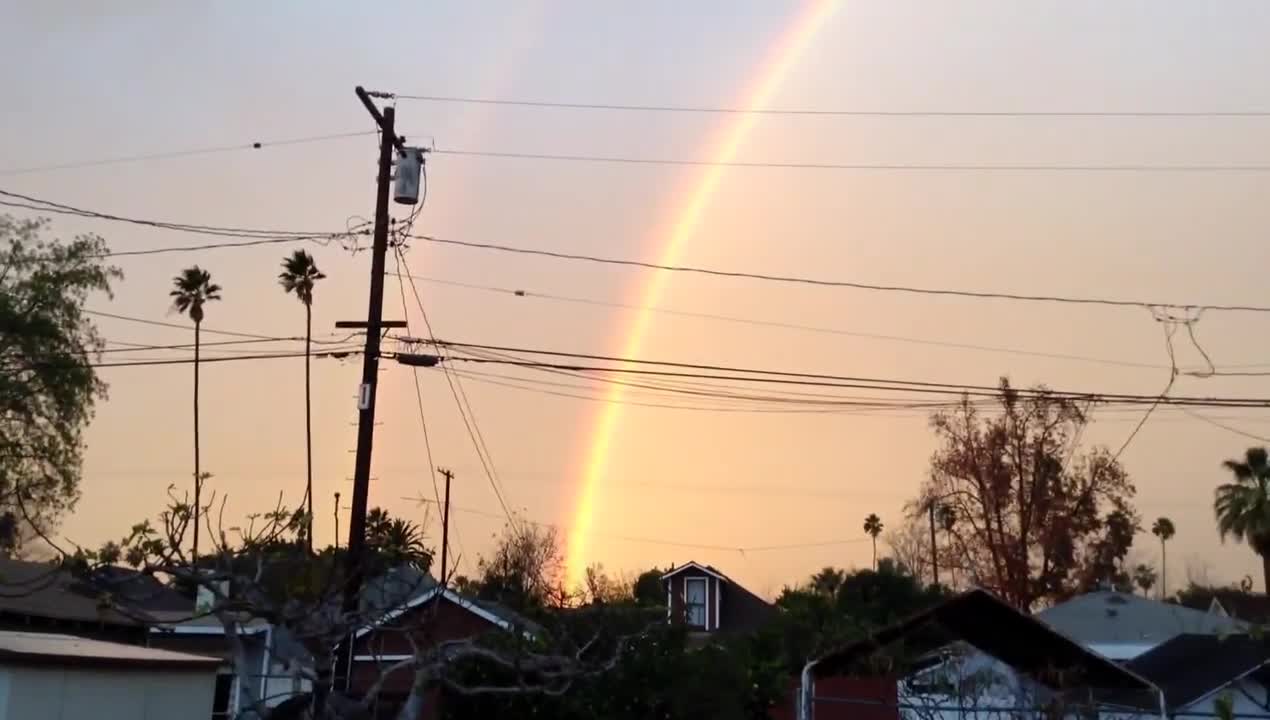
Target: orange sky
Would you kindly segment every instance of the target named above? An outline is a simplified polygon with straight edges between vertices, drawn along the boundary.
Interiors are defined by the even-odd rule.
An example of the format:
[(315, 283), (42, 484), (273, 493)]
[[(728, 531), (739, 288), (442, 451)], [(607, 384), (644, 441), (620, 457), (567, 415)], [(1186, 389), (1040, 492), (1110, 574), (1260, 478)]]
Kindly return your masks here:
[[(393, 12), (401, 36), (372, 32), (357, 8), (294, 5), (244, 18), (224, 6), (196, 10), (139, 2), (120, 14), (95, 5), (11, 8), (0, 32), (10, 98), (0, 111), (0, 169), (370, 128), (352, 86), (431, 94), (657, 104), (740, 104), (798, 5), (715, 3), (684, 8), (669, 2), (616, 13), (576, 2), (507, 9), (456, 3)], [(908, 285), (1263, 304), (1270, 204), (1264, 174), (888, 173), (739, 169), (723, 173), (680, 263)], [(843, 2), (770, 97), (769, 106), (880, 109), (1268, 109), (1270, 8), (1261, 3), (1053, 2), (1022, 8), (1006, 0), (959, 3), (956, 10), (919, 2)], [(868, 543), (748, 554), (623, 540), (628, 537), (737, 548), (860, 538), (861, 518), (875, 511), (890, 525), (923, 476), (933, 445), (924, 416), (718, 414), (624, 406), (592, 517), (590, 556), (622, 571), (694, 559), (715, 564), (763, 593), (829, 564), (866, 564)], [(863, 333), (1167, 365), (1158, 327), (1145, 311), (921, 298), (673, 275), (665, 280), (659, 307), (858, 333), (846, 335), (652, 313), (640, 352), (648, 358), (991, 385), (999, 375), (1067, 389), (1159, 393), (1168, 371), (866, 338)], [(861, 163), (1153, 163), (1270, 162), (1265, 119), (760, 117), (737, 152), (743, 160)], [(654, 260), (700, 170), (435, 156), (429, 160), (429, 200), (416, 229), (438, 236)], [(0, 187), (115, 213), (228, 225), (324, 230), (372, 213), (375, 141), (363, 139), (65, 171), (0, 176)], [(76, 542), (97, 543), (161, 508), (164, 487), (190, 479), (189, 367), (103, 370), (112, 390), (91, 427), (82, 503), (63, 529)], [(235, 517), (303, 489), (302, 378), (299, 360), (205, 366), (203, 462)], [(542, 110), (402, 102), (397, 111), (403, 133), (443, 148), (702, 159), (719, 141), (719, 117)], [(1124, 453), (1146, 519), (1168, 513), (1180, 530), (1170, 553), (1170, 584), (1191, 570), (1224, 580), (1257, 573), (1250, 550), (1218, 544), (1209, 507), (1220, 464), (1252, 441), (1163, 409)], [(535, 520), (570, 524), (599, 407), (470, 380), (464, 383), (511, 503)], [(438, 336), (494, 344), (620, 353), (634, 311), (488, 292), (425, 281), (419, 285)], [(300, 333), (304, 313), (275, 283), (279, 247), (119, 259), (128, 278), (94, 308), (168, 321), (166, 287), (179, 268), (197, 260), (225, 287), (225, 301), (208, 308), (207, 327), (274, 334)], [(438, 279), (624, 304), (642, 302), (646, 272), (420, 245), (408, 255), (414, 272)], [(392, 365), (382, 373), (372, 504), (421, 517), (408, 496), (431, 495), (410, 374)], [(319, 533), (331, 537), (330, 494), (349, 493), (359, 363), (315, 362), (314, 390)], [(441, 375), (422, 372), (422, 385), (436, 461), (456, 469), (455, 505), (492, 514), (498, 509)], [(367, 255), (313, 249), (329, 280), (318, 288), (314, 327), (365, 317)], [(1207, 314), (1196, 329), (1218, 365), (1263, 363), (1270, 345), (1261, 316)], [(192, 241), (153, 230), (58, 220), (57, 231), (97, 230), (120, 250)], [(1180, 379), (1177, 394), (1270, 396), (1265, 378)], [(460, 511), (454, 521), (468, 569), (499, 521)], [(185, 332), (102, 320), (107, 338), (140, 343), (182, 343)], [(1137, 417), (1097, 411), (1086, 439), (1118, 447)], [(1270, 436), (1270, 414), (1246, 410), (1212, 413), (1253, 434)], [(400, 294), (390, 280), (386, 306), (400, 315)], [(1141, 537), (1140, 559), (1155, 560), (1153, 538)]]

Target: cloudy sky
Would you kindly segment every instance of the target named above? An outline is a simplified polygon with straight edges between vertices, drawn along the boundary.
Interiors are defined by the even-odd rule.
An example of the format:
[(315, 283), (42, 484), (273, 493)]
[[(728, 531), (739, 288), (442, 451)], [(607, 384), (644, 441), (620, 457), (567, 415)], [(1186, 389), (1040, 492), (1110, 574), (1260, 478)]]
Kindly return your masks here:
[[(746, 107), (814, 4), (766, 2), (649, 2), (617, 9), (592, 3), (385, 3), (374, 6), (319, 2), (181, 3), (4, 2), (0, 36), (0, 188), (116, 214), (197, 224), (333, 231), (373, 214), (375, 136), (268, 146), (273, 141), (373, 130), (353, 86), (406, 94), (634, 105)], [(720, 172), (675, 260), (684, 264), (881, 284), (1193, 303), (1266, 304), (1270, 173), (801, 169), (745, 166)], [(766, 107), (890, 111), (1270, 111), (1270, 6), (1262, 2), (969, 1), (953, 3), (842, 1), (815, 24), (766, 97)], [(620, 571), (693, 559), (714, 564), (764, 593), (825, 566), (869, 563), (860, 520), (871, 511), (893, 526), (925, 474), (934, 443), (924, 414), (720, 412), (630, 404), (701, 405), (683, 397), (631, 391), (620, 406), (594, 495), (588, 558)], [(993, 385), (999, 376), (1069, 390), (1158, 394), (1170, 375), (1160, 326), (1145, 309), (947, 299), (675, 274), (664, 278), (638, 349), (643, 358), (872, 377)], [(1270, 163), (1270, 117), (759, 116), (738, 140), (735, 161), (795, 164), (1106, 166)], [(485, 157), (439, 152), (428, 158), (428, 198), (414, 229), (436, 237), (659, 262), (709, 167)], [(652, 277), (649, 271), (414, 242), (406, 255), (436, 336), (483, 344), (609, 354), (626, 352)], [(531, 520), (571, 527), (604, 402), (544, 393), (605, 397), (610, 387), (516, 368), (470, 367), (461, 382), (510, 506)], [(98, 543), (162, 508), (168, 485), (188, 486), (191, 473), (190, 366), (102, 369), (112, 388), (91, 426), (82, 502), (62, 530), (77, 543)], [(396, 103), (400, 133), (442, 151), (714, 160), (739, 121), (733, 115), (538, 108), (405, 100)], [(203, 464), (233, 519), (304, 491), (302, 361), (291, 359), (205, 365), (203, 372)], [(1179, 526), (1168, 569), (1227, 581), (1258, 572), (1250, 550), (1217, 542), (1210, 511), (1221, 463), (1255, 441), (1166, 407), (1155, 414), (1123, 454), (1145, 519), (1168, 514)], [(285, 245), (118, 258), (127, 278), (94, 309), (180, 325), (166, 298), (172, 275), (197, 261), (224, 287), (224, 300), (207, 308), (207, 329), (288, 336), (303, 332), (303, 310), (274, 280)], [(468, 569), (499, 527), (501, 510), (443, 374), (422, 370), (418, 376), (435, 463), (454, 468), (455, 540)], [(407, 498), (433, 495), (411, 371), (386, 363), (381, 379), (371, 503), (421, 520), (428, 510)], [(319, 537), (333, 539), (333, 492), (350, 495), (359, 361), (314, 361), (315, 453)], [(365, 318), (369, 253), (310, 247), (328, 278), (316, 291), (315, 328), (326, 339), (336, 320)], [(1266, 315), (1208, 312), (1194, 330), (1221, 368), (1270, 363)], [(56, 233), (99, 232), (119, 251), (189, 244), (202, 239), (133, 226), (57, 218)], [(1178, 378), (1175, 394), (1270, 397), (1267, 378)], [(103, 318), (99, 327), (110, 341), (145, 344), (185, 343), (189, 331)], [(1141, 412), (1096, 411), (1086, 441), (1119, 447)], [(1266, 410), (1207, 410), (1208, 417), (1252, 435), (1270, 435)], [(388, 278), (386, 309), (423, 333), (419, 307)], [(87, 161), (256, 143), (266, 147), (82, 167)], [(178, 351), (112, 352), (112, 359), (182, 356)], [(1179, 342), (1178, 364), (1199, 366), (1196, 348)], [(1154, 562), (1155, 539), (1142, 535), (1135, 552)], [(775, 551), (757, 547), (837, 543)]]

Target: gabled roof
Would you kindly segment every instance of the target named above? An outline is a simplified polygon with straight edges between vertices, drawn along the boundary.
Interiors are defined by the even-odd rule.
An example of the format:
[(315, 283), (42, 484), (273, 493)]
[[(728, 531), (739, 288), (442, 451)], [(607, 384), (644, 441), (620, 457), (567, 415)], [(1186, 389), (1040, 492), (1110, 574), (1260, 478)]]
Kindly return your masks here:
[(694, 570), (714, 577), (724, 582), (732, 584), (734, 582), (721, 572), (711, 566), (698, 563), (694, 561), (691, 561), (669, 571), (660, 577), (663, 581), (688, 570)]
[(1237, 621), (1219, 615), (1130, 594), (1107, 591), (1097, 591), (1078, 596), (1040, 612), (1037, 616), (1047, 624), (1070, 638), (1085, 644), (1130, 643), (1162, 643), (1182, 633), (1211, 634), (1237, 632), (1241, 626)]
[(1214, 604), (1231, 617), (1242, 621), (1264, 623), (1270, 620), (1270, 597), (1262, 593), (1254, 593), (1231, 589), (1218, 589), (1212, 593), (1210, 607)]
[(364, 627), (357, 631), (355, 636), (360, 637), (376, 628), (391, 622), (412, 610), (426, 604), (436, 598), (440, 597), (506, 631), (513, 632), (518, 628), (528, 637), (532, 637), (536, 625), (504, 608), (467, 597), (449, 588), (443, 588), (436, 584), (387, 612), (372, 624)]
[(1236, 681), (1257, 671), (1270, 661), (1270, 645), (1247, 635), (1220, 636), (1201, 634), (1182, 634), (1129, 662), (1127, 667), (1157, 685), (1164, 692), (1168, 708), (1175, 711), (1200, 700)]
[(1112, 692), (1118, 697), (1131, 699), (1123, 703), (1151, 707), (1159, 691), (1146, 679), (1091, 651), (1042, 622), (1020, 611), (981, 589), (974, 589), (955, 596), (906, 620), (878, 631), (868, 638), (851, 643), (818, 659), (811, 668), (812, 675), (823, 677), (852, 672), (859, 662), (879, 651), (902, 642), (906, 652), (919, 656), (946, 646), (951, 642), (962, 641), (1008, 665), (1017, 671), (1043, 683), (1056, 671), (1067, 672), (1076, 671), (1081, 687)]

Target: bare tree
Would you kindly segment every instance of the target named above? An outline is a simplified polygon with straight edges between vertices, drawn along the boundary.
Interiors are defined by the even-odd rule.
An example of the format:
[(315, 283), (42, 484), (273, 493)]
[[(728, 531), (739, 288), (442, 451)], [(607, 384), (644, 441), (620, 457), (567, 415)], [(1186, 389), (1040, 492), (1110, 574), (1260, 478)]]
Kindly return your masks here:
[[(244, 702), (238, 718), (266, 720), (278, 716), (332, 720), (366, 717), (394, 677), (409, 676), (409, 690), (395, 716), (407, 720), (418, 717), (434, 687), (461, 694), (562, 694), (577, 680), (607, 671), (617, 663), (634, 633), (619, 636), (600, 628), (583, 637), (560, 632), (536, 634), (532, 643), (520, 641), (518, 632), (509, 641), (477, 637), (439, 641), (432, 637), (432, 615), (425, 613), (413, 620), (381, 624), (385, 617), (415, 593), (436, 585), (421, 572), (401, 575), (396, 555), (368, 553), (366, 577), (400, 579), (394, 584), (380, 583), (375, 595), (366, 595), (356, 613), (345, 613), (340, 610), (345, 564), (339, 551), (329, 548), (314, 556), (307, 548), (307, 511), (276, 506), (271, 512), (250, 516), (242, 527), (212, 526), (209, 512), (205, 517), (212, 546), (195, 565), (184, 549), (184, 537), (191, 527), (194, 509), (184, 498), (175, 498), (155, 523), (141, 522), (119, 541), (107, 543), (96, 551), (81, 550), (66, 554), (66, 561), (87, 581), (99, 577), (98, 568), (124, 561), (141, 572), (197, 589), (210, 601), (184, 618), (165, 618), (165, 623), (214, 618), (221, 625)], [(289, 689), (281, 696), (268, 697), (262, 690), (258, 661), (250, 661), (242, 630), (258, 623), (269, 623), (275, 638), (284, 635), (304, 652), (291, 659), (298, 675), (310, 686), (329, 685), (336, 644), (358, 629), (373, 627), (402, 639), (412, 650), (406, 658), (373, 665), (378, 678), (357, 697), (332, 690), (316, 708), (306, 694)], [(553, 557), (519, 534), (488, 566), (507, 578), (509, 568), (529, 573), (518, 582), (541, 598), (551, 598)], [(468, 684), (452, 668), (475, 663), (497, 668), (500, 683)], [(110, 598), (110, 588), (99, 586), (104, 602)], [(419, 539), (408, 533), (411, 546)], [(154, 621), (138, 612), (137, 619)]]

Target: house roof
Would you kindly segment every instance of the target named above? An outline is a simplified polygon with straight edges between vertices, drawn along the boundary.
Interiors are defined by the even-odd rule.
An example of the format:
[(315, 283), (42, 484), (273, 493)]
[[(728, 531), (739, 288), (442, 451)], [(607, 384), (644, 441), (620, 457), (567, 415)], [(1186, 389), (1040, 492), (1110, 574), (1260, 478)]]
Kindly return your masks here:
[(694, 561), (690, 561), (670, 570), (661, 576), (662, 581), (668, 579), (674, 576), (689, 570), (694, 570), (717, 578), (722, 581), (734, 584), (734, 582), (721, 572), (712, 566), (698, 563)]
[(1189, 705), (1254, 672), (1270, 662), (1270, 646), (1266, 641), (1255, 639), (1245, 634), (1222, 636), (1207, 634), (1180, 634), (1163, 644), (1129, 662), (1127, 667), (1157, 685), (1164, 693), (1168, 707), (1173, 711)]
[(540, 630), (538, 625), (499, 605), (471, 598), (447, 587), (443, 589), (433, 581), (429, 587), (419, 592), (413, 597), (383, 614), (377, 621), (357, 631), (355, 636), (360, 637), (378, 627), (391, 622), (412, 610), (440, 597), (476, 615), (486, 621), (509, 632), (519, 629), (530, 638)]
[(1074, 672), (1083, 688), (1112, 691), (1119, 697), (1133, 699), (1129, 704), (1150, 706), (1157, 691), (1148, 680), (1089, 650), (1046, 624), (1016, 609), (984, 590), (975, 589), (957, 595), (908, 619), (878, 631), (868, 638), (851, 643), (818, 659), (811, 671), (817, 678), (848, 673), (863, 660), (883, 649), (903, 642), (905, 650), (916, 655), (928, 653), (956, 641), (962, 641), (1045, 684), (1054, 671)]
[[(150, 618), (146, 612), (133, 604), (127, 588), (121, 588), (121, 593), (108, 592), (92, 584), (83, 582), (61, 567), (50, 563), (0, 559), (0, 612), (37, 617), (120, 626), (140, 626)], [(122, 612), (116, 607), (102, 605), (101, 597), (110, 594), (113, 605), (127, 606), (127, 612)]]
[(775, 607), (714, 567), (690, 561), (669, 571), (660, 577), (664, 581), (687, 571), (705, 574), (716, 578), (724, 584), (723, 599), (720, 605), (720, 613), (719, 630), (723, 632), (746, 632), (758, 629), (774, 616), (777, 612)]
[(1238, 622), (1218, 615), (1134, 595), (1110, 591), (1097, 591), (1078, 596), (1040, 612), (1037, 616), (1047, 624), (1070, 638), (1085, 644), (1136, 643), (1162, 643), (1181, 633), (1210, 634), (1236, 632), (1240, 626)]
[(1242, 621), (1263, 623), (1270, 620), (1270, 597), (1262, 593), (1253, 593), (1235, 589), (1216, 589), (1212, 593), (1202, 609), (1208, 610), (1215, 601), (1227, 615)]
[(220, 659), (124, 644), (94, 640), (70, 635), (43, 633), (0, 631), (0, 662), (13, 661), (28, 664), (67, 664), (138, 668), (201, 669), (214, 668), (220, 664)]

